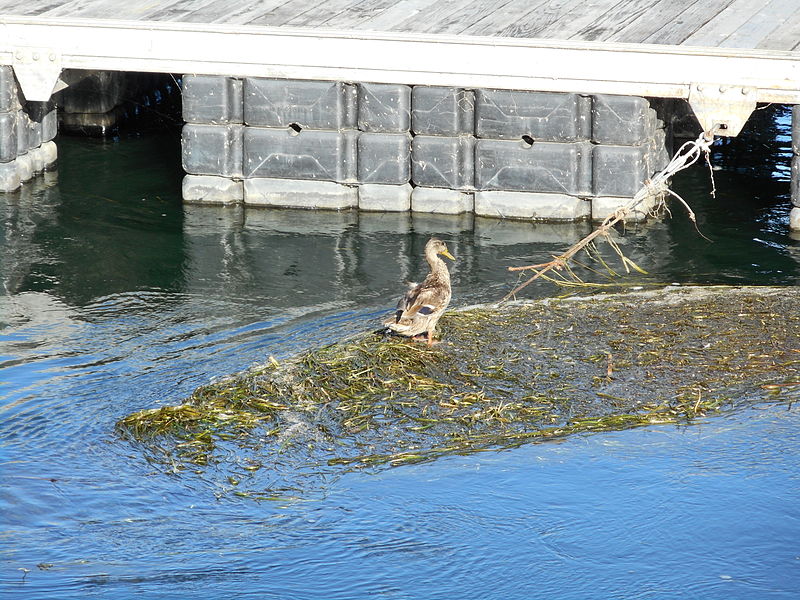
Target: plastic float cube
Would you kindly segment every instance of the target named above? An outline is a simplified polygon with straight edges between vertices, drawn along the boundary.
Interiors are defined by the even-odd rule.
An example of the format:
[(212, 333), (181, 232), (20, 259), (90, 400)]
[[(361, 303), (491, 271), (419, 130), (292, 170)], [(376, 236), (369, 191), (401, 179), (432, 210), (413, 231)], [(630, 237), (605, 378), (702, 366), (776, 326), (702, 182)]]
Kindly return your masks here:
[(35, 176), (34, 167), (34, 158), (32, 152), (27, 152), (19, 156), (13, 161), (16, 165), (18, 177), (21, 183), (29, 181)]
[(354, 129), (356, 125), (357, 103), (357, 92), (354, 85), (341, 82), (247, 78), (244, 82), (244, 121), (248, 126), (279, 128), (293, 128), (297, 131), (304, 129), (331, 130)]
[(594, 147), (593, 172), (593, 196), (598, 197), (606, 196), (613, 197), (632, 197), (642, 188), (647, 178), (651, 175), (649, 154), (647, 145), (637, 146), (623, 146), (599, 145)]
[(480, 190), (517, 191), (566, 194), (578, 196), (591, 194), (592, 159), (592, 145), (587, 142), (565, 143), (534, 143), (529, 145), (523, 142), (478, 139), (476, 143), (475, 174), (475, 187)]
[(591, 133), (590, 126), (591, 98), (576, 94), (498, 90), (476, 90), (475, 116), (477, 137), (487, 139), (503, 139), (514, 140), (526, 138), (530, 141), (561, 142), (570, 142), (588, 139)]
[(184, 170), (189, 174), (200, 175), (216, 175), (230, 177), (242, 177), (242, 137), (244, 128), (240, 125), (215, 125), (185, 124), (182, 131), (182, 162)]
[(591, 204), (585, 199), (564, 194), (497, 191), (476, 191), (475, 196), (475, 206), (474, 211), (476, 215), (489, 217), (546, 221), (577, 221), (589, 218), (591, 211)]
[(209, 175), (185, 175), (182, 182), (182, 198), (189, 203), (224, 204), (241, 203), (244, 198), (243, 183), (226, 177)]
[(405, 85), (385, 84), (360, 83), (357, 85), (358, 91), (358, 115), (357, 126), (360, 131), (369, 132), (396, 133), (408, 132), (411, 127), (411, 88)]
[(26, 122), (28, 127), (28, 147), (31, 149), (39, 147), (44, 140), (43, 137), (43, 122), (34, 119), (27, 110), (29, 117)]
[(402, 185), (362, 184), (358, 185), (358, 208), (365, 211), (382, 212), (408, 212), (411, 208), (411, 200), (412, 188), (410, 184), (406, 183)]
[(182, 112), (184, 121), (191, 123), (212, 124), (241, 124), (243, 120), (243, 80), (219, 76), (187, 75), (183, 77), (182, 98)]
[(12, 67), (3, 64), (0, 68), (0, 112), (11, 112), (15, 111), (21, 107), (19, 90), (18, 90), (14, 74)]
[(475, 95), (474, 91), (457, 88), (416, 86), (412, 90), (411, 128), (415, 135), (446, 136), (474, 135), (475, 125)]
[(0, 162), (9, 162), (14, 160), (18, 154), (18, 133), (17, 112), (0, 113)]
[(408, 183), (411, 177), (411, 136), (407, 133), (394, 134), (380, 133), (359, 133), (357, 148), (357, 179), (359, 183), (394, 184), (401, 184)]
[(471, 136), (445, 137), (418, 135), (413, 138), (411, 149), (411, 175), (413, 183), (420, 186), (456, 189), (471, 189), (474, 185), (474, 166), (475, 138)]
[(474, 198), (473, 193), (443, 188), (435, 188), (415, 187), (412, 192), (411, 199), (411, 208), (412, 212), (452, 215), (474, 212)]
[(646, 142), (653, 137), (658, 123), (655, 111), (651, 108), (650, 103), (646, 98), (629, 96), (603, 95), (595, 95), (592, 110), (592, 138), (595, 143), (603, 145), (638, 145)]
[(56, 136), (58, 131), (58, 122), (56, 108), (54, 102), (27, 102), (25, 111), (32, 122), (39, 124), (34, 126), (39, 129), (40, 144), (53, 140)]
[(356, 187), (328, 181), (318, 181), (262, 178), (244, 179), (244, 204), (250, 206), (285, 207), (330, 210), (342, 210), (358, 207), (358, 191)]
[(357, 162), (356, 157), (359, 132), (353, 130), (337, 131), (316, 131), (308, 129), (296, 132), (291, 129), (277, 129), (246, 127), (244, 131), (244, 176), (248, 178), (271, 178), (313, 180), (356, 183)]
[(17, 154), (21, 155), (27, 152), (31, 147), (29, 138), (30, 124), (29, 125), (30, 118), (27, 112), (20, 108), (16, 113), (17, 127)]
[[(631, 201), (631, 197), (596, 197), (591, 199), (591, 219), (594, 221), (603, 221), (612, 215), (618, 210), (628, 205)], [(650, 195), (644, 199), (629, 211), (626, 217), (626, 222), (640, 222), (646, 220), (650, 213), (656, 206), (661, 199), (660, 195)]]

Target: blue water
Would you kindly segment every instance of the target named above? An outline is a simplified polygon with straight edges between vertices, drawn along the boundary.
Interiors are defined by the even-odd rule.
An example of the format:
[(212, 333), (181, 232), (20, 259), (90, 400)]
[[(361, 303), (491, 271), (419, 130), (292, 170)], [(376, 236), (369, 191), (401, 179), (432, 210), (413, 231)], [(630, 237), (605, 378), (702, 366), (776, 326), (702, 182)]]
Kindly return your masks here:
[[(196, 386), (274, 356), (280, 358), (375, 326), (393, 305), (403, 281), (424, 275), (418, 256), (431, 233), (444, 236), (457, 259), (452, 268), (455, 306), (498, 300), (517, 280), (504, 267), (536, 262), (578, 238), (587, 226), (544, 226), (466, 218), (269, 211), (180, 206), (180, 173), (174, 136), (147, 135), (108, 142), (61, 139), (59, 173), (0, 198), (3, 293), (0, 308), (0, 596), (25, 599), (218, 598), (614, 598), (797, 598), (800, 587), (800, 409), (784, 402), (708, 418), (690, 427), (663, 426), (591, 435), (368, 473), (345, 473), (296, 492), (291, 499), (258, 502), (235, 495), (224, 471), (166, 472), (113, 432), (116, 420), (136, 410), (181, 402)], [(708, 173), (701, 168), (681, 176), (674, 186), (696, 209), (703, 239), (675, 208), (673, 217), (630, 230), (620, 241), (628, 255), (651, 273), (629, 282), (797, 285), (800, 281), (800, 244), (785, 231), (789, 207), (784, 138), (776, 143), (777, 164), (765, 175), (720, 155), (716, 199), (709, 199)], [(561, 293), (543, 284), (529, 287), (529, 298)], [(277, 463), (257, 476), (280, 480), (282, 465)]]
[[(24, 564), (33, 569), (23, 584), (12, 570), (4, 572), (4, 586), (26, 598), (135, 597), (358, 598), (376, 596), (394, 598), (795, 598), (800, 580), (797, 540), (800, 532), (799, 478), (796, 465), (800, 419), (796, 410), (773, 407), (736, 414), (684, 429), (661, 427), (573, 438), (564, 443), (528, 446), (513, 451), (442, 460), (432, 464), (394, 469), (375, 475), (348, 475), (333, 484), (324, 498), (287, 504), (221, 500), (183, 485), (180, 478), (163, 480), (127, 467), (101, 481), (69, 479), (55, 483), (30, 480), (26, 495), (31, 501), (15, 508), (6, 529), (8, 568)], [(85, 455), (92, 463), (103, 450), (90, 445)], [(32, 566), (39, 560), (55, 564), (45, 571)]]

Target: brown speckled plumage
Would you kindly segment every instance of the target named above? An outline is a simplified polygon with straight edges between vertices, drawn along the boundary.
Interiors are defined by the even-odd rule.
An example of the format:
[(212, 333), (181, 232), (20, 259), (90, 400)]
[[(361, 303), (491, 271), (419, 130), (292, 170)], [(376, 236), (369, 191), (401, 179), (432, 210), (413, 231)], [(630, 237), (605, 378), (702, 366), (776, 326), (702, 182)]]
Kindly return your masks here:
[(454, 260), (445, 243), (436, 238), (430, 238), (425, 247), (425, 257), (432, 270), (422, 283), (412, 285), (398, 303), (395, 316), (385, 322), (386, 327), (398, 334), (409, 337), (427, 334), (428, 344), (432, 343), (436, 325), (451, 299), (450, 275), (445, 263), (438, 255), (442, 255)]

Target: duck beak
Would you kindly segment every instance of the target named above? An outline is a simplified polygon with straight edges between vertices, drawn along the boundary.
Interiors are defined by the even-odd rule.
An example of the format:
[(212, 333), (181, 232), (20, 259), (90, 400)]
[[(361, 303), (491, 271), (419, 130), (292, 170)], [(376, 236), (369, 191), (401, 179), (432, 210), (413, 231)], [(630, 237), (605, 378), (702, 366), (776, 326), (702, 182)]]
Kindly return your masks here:
[(450, 253), (447, 249), (444, 250), (439, 253), (451, 260), (455, 261), (455, 259)]

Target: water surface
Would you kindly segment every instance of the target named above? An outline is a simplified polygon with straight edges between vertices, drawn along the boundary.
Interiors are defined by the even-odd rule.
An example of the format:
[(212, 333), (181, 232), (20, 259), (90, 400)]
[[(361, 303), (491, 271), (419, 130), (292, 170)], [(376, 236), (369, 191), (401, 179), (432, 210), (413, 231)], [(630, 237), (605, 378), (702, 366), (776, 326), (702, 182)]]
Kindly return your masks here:
[[(458, 259), (452, 266), (455, 306), (498, 300), (517, 281), (506, 266), (539, 262), (588, 232), (588, 225), (538, 225), (456, 217), (248, 210), (181, 206), (177, 136), (151, 134), (107, 142), (59, 138), (60, 171), (0, 199), (3, 294), (0, 312), (0, 591), (14, 598), (362, 598), (794, 598), (800, 586), (799, 415), (796, 406), (779, 403), (711, 418), (690, 427), (665, 426), (592, 435), (369, 473), (351, 473), (315, 486), (298, 501), (257, 502), (232, 495), (224, 474), (213, 470), (167, 474), (114, 434), (115, 420), (136, 410), (177, 403), (199, 385), (275, 356), (281, 358), (375, 326), (393, 305), (403, 281), (425, 276), (419, 257), (430, 234), (443, 236)], [(680, 175), (674, 187), (696, 210), (702, 237), (673, 204), (673, 217), (631, 229), (619, 240), (626, 253), (649, 272), (626, 283), (800, 284), (800, 243), (788, 237), (787, 120), (779, 118), (760, 166), (751, 149), (715, 154), (716, 199), (711, 199), (708, 172), (701, 167)], [(543, 284), (527, 288), (528, 297), (562, 293)]]

